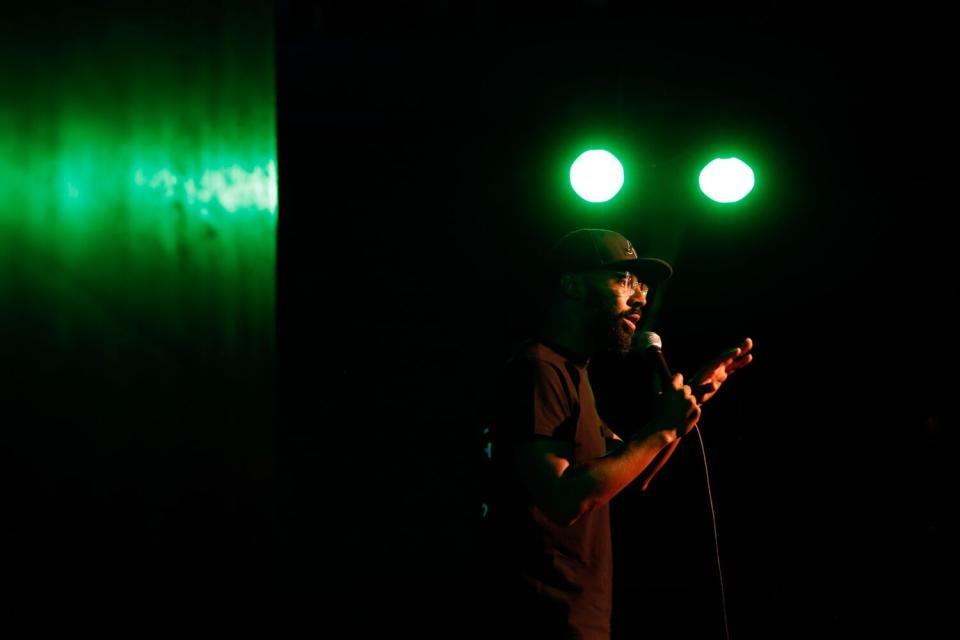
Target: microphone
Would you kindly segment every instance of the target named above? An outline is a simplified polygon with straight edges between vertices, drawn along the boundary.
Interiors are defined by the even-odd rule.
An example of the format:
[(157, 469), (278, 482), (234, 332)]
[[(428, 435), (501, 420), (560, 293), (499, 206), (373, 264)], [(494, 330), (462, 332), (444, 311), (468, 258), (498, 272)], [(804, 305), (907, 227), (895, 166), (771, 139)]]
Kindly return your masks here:
[(634, 335), (632, 347), (632, 351), (637, 352), (652, 366), (659, 379), (662, 390), (669, 389), (673, 376), (662, 352), (662, 341), (659, 335), (651, 331), (640, 331)]
[[(635, 333), (633, 341), (632, 351), (637, 352), (652, 366), (660, 383), (661, 394), (672, 387), (673, 376), (662, 352), (662, 340), (658, 334), (648, 331)], [(678, 438), (686, 435), (678, 431)], [(699, 398), (695, 398), (699, 407)]]

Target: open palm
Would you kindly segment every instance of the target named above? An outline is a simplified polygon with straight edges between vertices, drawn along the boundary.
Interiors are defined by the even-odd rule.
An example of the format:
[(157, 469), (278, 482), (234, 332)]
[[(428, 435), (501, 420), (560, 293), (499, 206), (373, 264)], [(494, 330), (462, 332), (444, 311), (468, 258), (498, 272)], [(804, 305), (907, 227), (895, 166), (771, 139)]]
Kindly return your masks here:
[(690, 384), (701, 405), (712, 397), (729, 376), (735, 371), (749, 364), (753, 358), (751, 351), (753, 347), (753, 341), (749, 337), (737, 346), (727, 350), (706, 364), (692, 376)]

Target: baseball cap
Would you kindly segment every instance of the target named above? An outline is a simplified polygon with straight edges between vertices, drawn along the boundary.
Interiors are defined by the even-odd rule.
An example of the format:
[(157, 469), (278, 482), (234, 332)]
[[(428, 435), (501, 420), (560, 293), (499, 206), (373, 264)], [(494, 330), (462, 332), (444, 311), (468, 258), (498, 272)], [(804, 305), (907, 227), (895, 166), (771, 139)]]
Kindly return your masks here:
[(547, 269), (554, 274), (601, 269), (630, 271), (642, 281), (652, 285), (660, 284), (672, 275), (672, 267), (666, 261), (656, 258), (639, 256), (631, 242), (621, 234), (612, 230), (592, 228), (585, 228), (572, 231), (563, 236), (553, 247), (547, 255)]

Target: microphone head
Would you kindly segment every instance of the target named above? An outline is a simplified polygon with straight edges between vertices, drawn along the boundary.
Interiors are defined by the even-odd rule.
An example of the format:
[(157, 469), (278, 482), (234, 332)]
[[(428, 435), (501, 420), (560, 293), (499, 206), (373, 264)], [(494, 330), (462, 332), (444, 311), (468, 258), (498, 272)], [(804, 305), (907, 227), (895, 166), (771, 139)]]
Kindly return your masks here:
[(633, 349), (636, 351), (642, 351), (652, 347), (658, 349), (662, 349), (662, 341), (660, 337), (657, 333), (650, 331), (640, 331), (635, 333), (633, 340)]

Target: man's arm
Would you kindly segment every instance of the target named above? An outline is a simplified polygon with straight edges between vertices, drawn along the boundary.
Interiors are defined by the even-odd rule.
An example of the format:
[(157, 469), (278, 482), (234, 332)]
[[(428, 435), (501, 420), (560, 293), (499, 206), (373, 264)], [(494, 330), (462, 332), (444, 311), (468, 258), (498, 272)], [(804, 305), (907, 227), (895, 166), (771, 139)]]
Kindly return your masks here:
[[(748, 337), (740, 344), (726, 351), (703, 367), (694, 377), (691, 382), (698, 405), (701, 405), (712, 397), (731, 373), (751, 362), (753, 357), (750, 352), (753, 346), (752, 340)], [(644, 471), (641, 483), (641, 490), (645, 491), (654, 477), (667, 462), (679, 444), (679, 439), (675, 439), (658, 453), (656, 458), (650, 466)]]
[(564, 526), (570, 526), (585, 513), (605, 504), (644, 472), (664, 448), (671, 445), (694, 426), (699, 418), (700, 410), (689, 387), (683, 386), (682, 376), (678, 374), (673, 381), (673, 388), (664, 393), (654, 418), (642, 429), (625, 441), (621, 447), (600, 457), (573, 465), (573, 446), (569, 443), (546, 439), (539, 439), (516, 445), (515, 450), (516, 461), (520, 476), (535, 503), (548, 518)]
[(664, 466), (669, 459), (673, 454), (679, 444), (680, 439), (676, 438), (661, 450), (658, 454), (655, 459), (649, 467), (645, 469), (641, 479), (640, 489), (643, 491), (647, 490), (653, 478)]
[[(640, 491), (645, 491), (648, 487), (652, 479), (660, 470), (671, 456), (679, 443), (679, 438), (675, 438), (674, 440), (662, 448), (655, 456), (651, 463), (643, 470), (638, 478)], [(607, 454), (613, 453), (624, 446), (624, 440), (604, 424), (607, 436)]]

